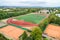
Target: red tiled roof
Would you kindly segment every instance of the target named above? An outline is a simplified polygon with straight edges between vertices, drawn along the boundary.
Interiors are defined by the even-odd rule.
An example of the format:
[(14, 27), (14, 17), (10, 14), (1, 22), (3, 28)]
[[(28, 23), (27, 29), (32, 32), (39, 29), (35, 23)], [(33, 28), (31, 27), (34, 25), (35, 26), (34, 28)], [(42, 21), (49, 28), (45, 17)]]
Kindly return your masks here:
[(60, 39), (60, 26), (56, 26), (51, 24), (49, 24), (44, 32), (45, 33), (49, 36)]
[(33, 23), (27, 22), (26, 22), (23, 20), (14, 20), (11, 18), (7, 20), (7, 23), (12, 24), (10, 23), (15, 24), (23, 27), (27, 27), (38, 26), (38, 25)]
[(13, 26), (9, 26), (11, 25), (7, 26), (3, 28), (0, 29), (0, 31), (7, 35), (8, 36), (16, 40), (18, 40), (18, 38), (21, 34), (22, 36), (22, 32), (23, 34), (24, 30), (22, 30)]

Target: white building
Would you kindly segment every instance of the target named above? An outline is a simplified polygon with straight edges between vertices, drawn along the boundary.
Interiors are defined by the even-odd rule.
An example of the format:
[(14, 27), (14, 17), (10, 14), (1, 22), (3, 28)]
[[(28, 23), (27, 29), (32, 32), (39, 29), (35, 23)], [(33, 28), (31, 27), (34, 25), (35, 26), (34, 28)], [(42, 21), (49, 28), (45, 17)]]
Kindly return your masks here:
[(59, 17), (60, 17), (60, 14), (55, 14)]
[(43, 9), (45, 10), (40, 10), (39, 13), (49, 13), (49, 10), (47, 10)]

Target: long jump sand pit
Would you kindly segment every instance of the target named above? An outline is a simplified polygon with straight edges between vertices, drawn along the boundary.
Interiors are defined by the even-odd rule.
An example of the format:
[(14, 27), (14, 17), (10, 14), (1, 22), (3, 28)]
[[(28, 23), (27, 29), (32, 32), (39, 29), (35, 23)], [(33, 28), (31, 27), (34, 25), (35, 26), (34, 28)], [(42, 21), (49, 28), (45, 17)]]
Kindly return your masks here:
[(0, 29), (0, 33), (1, 32), (6, 35), (14, 39), (14, 40), (18, 40), (19, 36), (23, 34), (24, 30), (17, 28), (13, 26), (8, 25), (8, 26), (5, 27)]

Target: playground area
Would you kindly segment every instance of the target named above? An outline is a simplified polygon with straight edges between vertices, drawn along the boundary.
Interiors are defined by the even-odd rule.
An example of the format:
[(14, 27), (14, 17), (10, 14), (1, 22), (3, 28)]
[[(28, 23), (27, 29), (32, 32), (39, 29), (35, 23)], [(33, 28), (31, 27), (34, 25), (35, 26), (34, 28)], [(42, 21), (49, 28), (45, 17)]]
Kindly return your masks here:
[(36, 24), (39, 24), (46, 16), (35, 14), (28, 14), (30, 15), (25, 15), (16, 17), (15, 19), (20, 20), (24, 20), (24, 21)]

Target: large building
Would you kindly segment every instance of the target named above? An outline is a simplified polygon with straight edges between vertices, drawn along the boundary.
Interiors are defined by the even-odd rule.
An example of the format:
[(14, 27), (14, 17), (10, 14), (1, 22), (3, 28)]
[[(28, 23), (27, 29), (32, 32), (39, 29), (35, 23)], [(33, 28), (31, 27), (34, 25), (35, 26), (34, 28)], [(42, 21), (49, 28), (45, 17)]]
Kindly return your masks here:
[(43, 9), (44, 10), (40, 10), (39, 13), (49, 13), (49, 10)]

